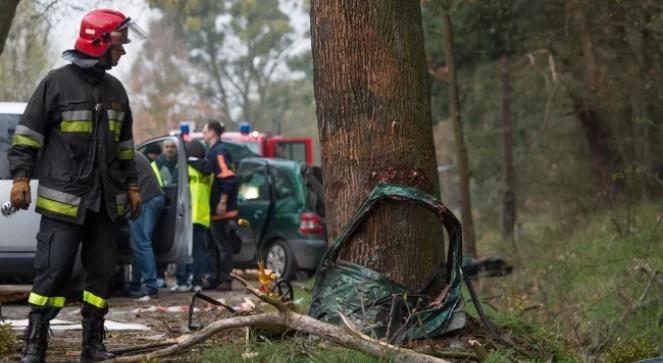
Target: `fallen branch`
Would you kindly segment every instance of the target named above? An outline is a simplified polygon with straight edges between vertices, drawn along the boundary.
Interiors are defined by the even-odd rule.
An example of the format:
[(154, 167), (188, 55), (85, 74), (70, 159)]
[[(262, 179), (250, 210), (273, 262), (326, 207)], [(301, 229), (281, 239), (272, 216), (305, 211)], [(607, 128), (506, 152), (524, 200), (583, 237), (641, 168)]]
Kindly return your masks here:
[(130, 347), (120, 348), (109, 350), (111, 353), (118, 354), (123, 354), (141, 351), (167, 347), (173, 345), (177, 343), (177, 341), (172, 339), (168, 339), (165, 341), (155, 343), (151, 343), (140, 345)]
[(270, 325), (279, 325), (284, 327), (320, 337), (334, 342), (342, 346), (354, 349), (376, 357), (388, 357), (395, 362), (432, 363), (449, 363), (446, 360), (388, 344), (371, 338), (360, 332), (347, 322), (345, 327), (336, 326), (292, 311), (287, 304), (277, 299), (272, 298), (255, 288), (239, 276), (231, 275), (246, 287), (249, 292), (265, 302), (277, 308), (278, 312), (228, 318), (213, 322), (200, 331), (164, 349), (148, 353), (116, 358), (108, 362), (139, 362), (167, 356), (201, 343), (214, 335), (224, 331), (237, 328)]
[(431, 346), (432, 347), (426, 347), (415, 349), (415, 351), (425, 354), (430, 355), (437, 357), (449, 359), (458, 359), (467, 360), (480, 361), (478, 356), (474, 353), (459, 351), (449, 351), (441, 350), (443, 351), (438, 350)]

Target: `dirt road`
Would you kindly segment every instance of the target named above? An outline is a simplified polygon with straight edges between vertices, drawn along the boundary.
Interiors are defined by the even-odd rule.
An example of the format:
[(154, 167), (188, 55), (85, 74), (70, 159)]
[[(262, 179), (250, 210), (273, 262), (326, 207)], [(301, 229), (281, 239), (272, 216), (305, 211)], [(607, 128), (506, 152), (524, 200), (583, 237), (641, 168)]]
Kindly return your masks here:
[[(107, 322), (107, 349), (112, 350), (144, 344), (155, 343), (170, 338), (175, 338), (190, 333), (188, 326), (188, 306), (194, 293), (171, 293), (167, 288), (160, 290), (160, 298), (142, 302), (127, 298), (112, 298), (109, 303), (111, 308), (106, 318)], [(78, 361), (81, 347), (81, 333), (80, 329), (70, 330), (61, 330), (54, 325), (50, 339), (47, 362), (67, 362)], [(241, 306), (247, 310), (251, 306), (244, 300), (250, 296), (235, 282), (231, 292), (205, 291), (204, 293), (215, 299), (222, 299), (227, 304), (234, 307)], [(198, 309), (194, 313), (194, 321), (205, 324), (223, 317), (232, 316), (224, 309), (215, 307), (203, 301), (199, 301), (196, 305)], [(21, 304), (3, 305), (2, 310), (4, 321), (26, 319), (29, 307), (25, 302)], [(64, 307), (57, 318), (74, 324), (80, 323), (80, 302), (71, 302)], [(159, 361), (195, 361), (200, 359), (200, 349), (206, 346), (202, 346), (179, 356)], [(109, 322), (143, 325), (146, 330), (117, 330), (109, 329)], [(2, 361), (14, 362), (21, 358), (17, 352), (3, 357)], [(229, 338), (226, 336), (207, 343), (208, 347), (219, 343), (218, 339), (223, 340)], [(22, 328), (13, 330), (17, 336), (22, 337)], [(170, 287), (175, 282), (169, 281)], [(250, 298), (253, 303), (257, 299)], [(22, 348), (22, 342), (17, 345)], [(240, 331), (235, 335), (242, 335)]]

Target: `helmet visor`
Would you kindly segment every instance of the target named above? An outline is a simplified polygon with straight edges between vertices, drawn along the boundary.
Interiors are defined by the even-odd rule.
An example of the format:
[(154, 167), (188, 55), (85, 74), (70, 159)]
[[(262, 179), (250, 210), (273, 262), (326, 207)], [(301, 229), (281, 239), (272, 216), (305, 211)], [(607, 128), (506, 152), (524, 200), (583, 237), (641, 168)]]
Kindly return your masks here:
[(116, 29), (115, 31), (111, 32), (112, 44), (127, 44), (131, 42), (131, 40), (129, 37), (129, 31), (131, 31), (131, 37), (136, 40), (141, 41), (147, 39), (146, 32), (136, 23), (128, 16)]

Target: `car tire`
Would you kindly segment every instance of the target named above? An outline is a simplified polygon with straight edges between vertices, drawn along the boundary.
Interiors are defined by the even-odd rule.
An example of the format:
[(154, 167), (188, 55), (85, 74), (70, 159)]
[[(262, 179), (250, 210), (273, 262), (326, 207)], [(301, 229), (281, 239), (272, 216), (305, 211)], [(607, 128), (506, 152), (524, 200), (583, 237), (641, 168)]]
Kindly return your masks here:
[(282, 240), (275, 240), (269, 247), (265, 256), (266, 267), (276, 273), (282, 279), (290, 281), (296, 277), (296, 273), (298, 269), (297, 264), (295, 260), (293, 251), (288, 243)]

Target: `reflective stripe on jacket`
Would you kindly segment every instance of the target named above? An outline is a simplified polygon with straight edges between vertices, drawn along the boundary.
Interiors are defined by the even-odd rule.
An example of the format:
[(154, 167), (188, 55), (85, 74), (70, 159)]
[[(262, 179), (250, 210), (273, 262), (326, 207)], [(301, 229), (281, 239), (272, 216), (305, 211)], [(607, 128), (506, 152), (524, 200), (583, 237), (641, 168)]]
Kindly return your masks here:
[(83, 224), (86, 212), (100, 197), (111, 220), (122, 218), (127, 207), (127, 190), (130, 185), (136, 185), (137, 180), (133, 157), (132, 118), (127, 95), (121, 83), (114, 77), (97, 69), (93, 70), (83, 69), (73, 65), (67, 65), (50, 72), (40, 83), (29, 101), (14, 134), (13, 142), (8, 154), (12, 178), (38, 176), (39, 184), (36, 206), (37, 212), (59, 220)]

